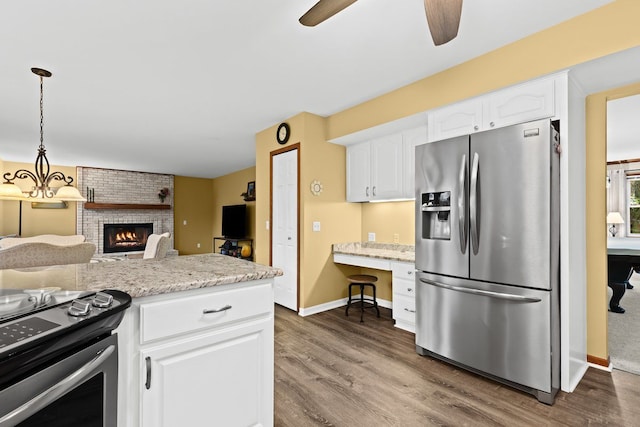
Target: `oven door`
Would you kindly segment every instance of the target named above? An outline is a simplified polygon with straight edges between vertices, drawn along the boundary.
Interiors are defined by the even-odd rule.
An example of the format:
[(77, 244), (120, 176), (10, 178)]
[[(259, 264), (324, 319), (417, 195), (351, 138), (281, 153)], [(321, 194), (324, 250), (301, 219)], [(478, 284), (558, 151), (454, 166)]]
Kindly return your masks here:
[(42, 367), (32, 374), (0, 390), (0, 426), (45, 426), (49, 427), (66, 426), (86, 426), (115, 427), (117, 422), (117, 336), (114, 334), (78, 351), (69, 354), (54, 363)]

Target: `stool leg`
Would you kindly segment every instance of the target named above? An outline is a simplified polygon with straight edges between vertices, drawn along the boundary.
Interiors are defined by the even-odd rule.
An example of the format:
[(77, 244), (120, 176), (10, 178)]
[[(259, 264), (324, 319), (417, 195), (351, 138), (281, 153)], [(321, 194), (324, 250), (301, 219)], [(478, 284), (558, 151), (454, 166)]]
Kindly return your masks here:
[(352, 296), (351, 291), (352, 293), (352, 288), (353, 284), (349, 284), (348, 291), (349, 294), (348, 301), (345, 313), (346, 316), (348, 316), (348, 311), (352, 302)]
[(378, 319), (380, 317), (380, 313), (377, 302), (376, 295), (376, 286), (374, 285), (372, 285), (373, 291), (373, 296), (374, 306), (376, 310)]
[(364, 305), (364, 284), (360, 284), (360, 294), (361, 310), (361, 314), (360, 323), (363, 323)]

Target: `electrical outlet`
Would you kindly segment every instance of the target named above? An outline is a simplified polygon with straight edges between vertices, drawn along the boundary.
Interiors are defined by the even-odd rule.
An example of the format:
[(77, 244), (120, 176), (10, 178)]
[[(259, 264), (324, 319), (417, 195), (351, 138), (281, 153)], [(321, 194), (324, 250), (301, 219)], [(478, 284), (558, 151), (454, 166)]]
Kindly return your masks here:
[(201, 244), (199, 243), (197, 243), (197, 248), (200, 248), (201, 246)]
[(369, 232), (368, 235), (368, 241), (373, 242), (376, 240), (376, 236), (375, 232)]
[(187, 225), (187, 220), (183, 220), (183, 225), (187, 226), (185, 225)]
[(321, 229), (321, 223), (318, 221), (314, 221), (313, 224), (312, 228), (314, 232), (319, 232)]
[(398, 233), (394, 233), (393, 236), (393, 243), (399, 243), (399, 235)]
[(266, 220), (265, 224), (266, 230), (269, 230), (270, 226), (269, 220)]

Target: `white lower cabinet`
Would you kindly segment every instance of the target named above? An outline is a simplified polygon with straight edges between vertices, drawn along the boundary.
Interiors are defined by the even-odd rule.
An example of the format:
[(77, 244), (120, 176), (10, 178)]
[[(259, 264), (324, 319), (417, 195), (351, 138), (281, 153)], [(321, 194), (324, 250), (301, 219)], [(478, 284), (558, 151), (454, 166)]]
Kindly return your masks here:
[(145, 382), (142, 392), (141, 419), (143, 427), (180, 426), (242, 426), (271, 425), (273, 417), (272, 406), (272, 393), (267, 385), (272, 384), (273, 359), (268, 342), (273, 340), (273, 328), (270, 320), (260, 320), (238, 327), (196, 336), (189, 339), (141, 351), (141, 368)]
[(273, 280), (255, 281), (165, 294), (151, 297), (135, 298), (118, 331), (120, 347), (119, 392), (118, 409), (119, 427), (228, 426), (273, 426), (274, 334)]
[(393, 295), (392, 308), (396, 327), (415, 333), (415, 313), (416, 309), (415, 300), (415, 265), (411, 263), (391, 262), (392, 276), (392, 291)]

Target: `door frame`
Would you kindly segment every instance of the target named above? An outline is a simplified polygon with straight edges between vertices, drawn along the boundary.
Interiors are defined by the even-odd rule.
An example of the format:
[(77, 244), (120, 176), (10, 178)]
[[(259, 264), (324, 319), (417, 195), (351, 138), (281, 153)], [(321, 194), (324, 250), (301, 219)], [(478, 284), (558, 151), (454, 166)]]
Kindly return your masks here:
[(296, 268), (297, 272), (296, 277), (296, 312), (299, 312), (300, 306), (300, 242), (301, 238), (300, 229), (301, 231), (300, 220), (300, 169), (301, 149), (300, 142), (270, 152), (269, 183), (269, 256), (269, 265), (272, 266), (273, 232), (273, 157), (293, 150), (297, 150), (297, 184), (296, 207), (297, 226), (296, 253)]

